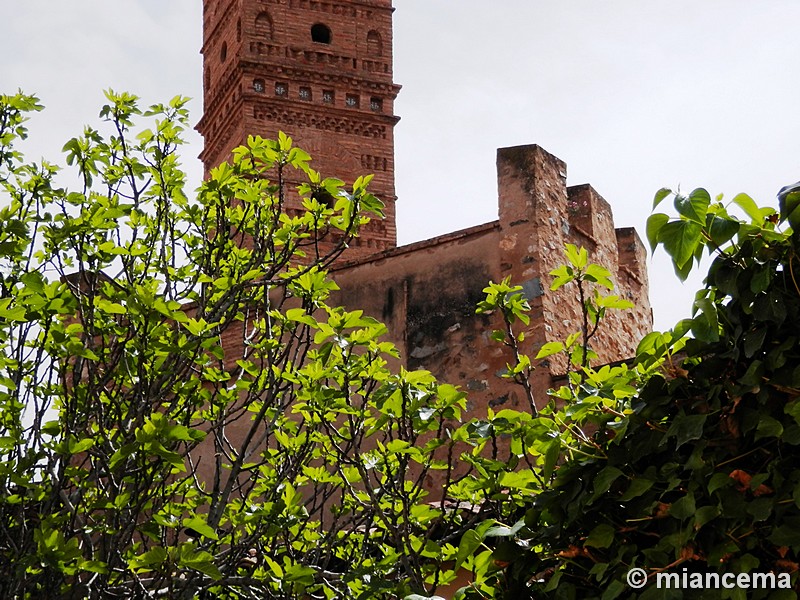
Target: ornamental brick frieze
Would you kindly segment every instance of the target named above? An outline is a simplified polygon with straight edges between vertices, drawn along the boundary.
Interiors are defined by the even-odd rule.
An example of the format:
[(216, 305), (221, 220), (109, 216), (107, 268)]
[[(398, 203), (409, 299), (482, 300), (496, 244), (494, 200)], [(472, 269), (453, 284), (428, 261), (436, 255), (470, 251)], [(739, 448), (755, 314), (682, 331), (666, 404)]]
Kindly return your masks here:
[(256, 120), (276, 122), (282, 125), (321, 129), (349, 135), (361, 136), (378, 139), (387, 139), (387, 126), (367, 122), (346, 117), (308, 111), (293, 110), (283, 105), (258, 104), (253, 107), (253, 116)]
[(281, 64), (265, 64), (255, 61), (241, 60), (241, 67), (244, 72), (257, 72), (261, 77), (284, 78), (289, 78), (299, 81), (304, 81), (333, 84), (338, 88), (359, 89), (367, 89), (371, 91), (379, 91), (395, 97), (399, 92), (401, 87), (389, 81), (377, 81), (360, 77), (356, 75), (351, 76), (343, 74), (333, 74)]

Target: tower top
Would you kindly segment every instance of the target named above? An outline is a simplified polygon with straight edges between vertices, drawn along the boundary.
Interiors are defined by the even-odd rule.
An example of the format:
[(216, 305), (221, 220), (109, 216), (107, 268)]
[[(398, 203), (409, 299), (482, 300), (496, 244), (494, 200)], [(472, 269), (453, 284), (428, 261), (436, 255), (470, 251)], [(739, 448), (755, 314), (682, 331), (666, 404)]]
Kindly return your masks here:
[(384, 221), (372, 221), (357, 241), (350, 257), (372, 253), (396, 246), (393, 127), (399, 119), (394, 114), (394, 101), (399, 91), (392, 74), (392, 0), (204, 0), (204, 38), (202, 51), (204, 67), (204, 114), (197, 127), (206, 142), (201, 157), (207, 170), (228, 159), (231, 150), (253, 135), (274, 138), (280, 130), (292, 136), (298, 146), (311, 153), (314, 168), (324, 176), (334, 176), (349, 182), (361, 175), (374, 174), (371, 190), (386, 204)]

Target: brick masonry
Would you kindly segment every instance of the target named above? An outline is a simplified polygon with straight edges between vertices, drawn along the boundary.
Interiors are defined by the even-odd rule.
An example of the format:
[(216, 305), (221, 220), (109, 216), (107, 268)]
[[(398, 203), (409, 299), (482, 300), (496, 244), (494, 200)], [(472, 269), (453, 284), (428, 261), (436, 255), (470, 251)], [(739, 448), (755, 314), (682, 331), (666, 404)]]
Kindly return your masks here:
[[(603, 363), (631, 357), (638, 340), (652, 328), (645, 249), (634, 229), (615, 229), (610, 205), (589, 185), (566, 187), (566, 163), (535, 145), (498, 150), (498, 219), (493, 222), (404, 247), (396, 247), (393, 129), (398, 119), (394, 114), (394, 101), (400, 89), (392, 78), (392, 0), (204, 0), (204, 115), (197, 127), (206, 140), (201, 158), (208, 169), (221, 162), (251, 134), (274, 138), (281, 129), (312, 155), (317, 171), (352, 182), (360, 174), (375, 173), (371, 190), (387, 204), (386, 219), (372, 224), (332, 273), (342, 290), (333, 300), (352, 309), (360, 308), (385, 322), (408, 367), (429, 369), (442, 380), (469, 390), (470, 405), (476, 416), (488, 407), (524, 408), (525, 400), (514, 386), (497, 379), (509, 359), (488, 334), (498, 324), (474, 311), (488, 281), (508, 277), (523, 287), (532, 307), (533, 318), (526, 332), (526, 350), (534, 354), (544, 343), (561, 340), (579, 328), (580, 307), (570, 286), (556, 292), (549, 291), (549, 272), (564, 262), (563, 246), (567, 242), (588, 247), (593, 261), (608, 267), (618, 286), (616, 293), (635, 302), (635, 310), (610, 316), (593, 344)], [(566, 367), (557, 357), (535, 372), (534, 386), (539, 403), (546, 402), (546, 391)], [(237, 340), (227, 340), (229, 347), (237, 347)]]
[(351, 256), (364, 256), (396, 246), (394, 167), (394, 101), (400, 88), (392, 82), (392, 0), (204, 0), (204, 72), (204, 114), (197, 128), (206, 140), (202, 158), (207, 170), (226, 160), (232, 149), (246, 141), (248, 134), (274, 138), (279, 130), (291, 135), (297, 145), (312, 154), (314, 168), (324, 176), (332, 176), (350, 182), (367, 173), (375, 174), (370, 188), (386, 205), (386, 219), (369, 223), (368, 230), (355, 242)]

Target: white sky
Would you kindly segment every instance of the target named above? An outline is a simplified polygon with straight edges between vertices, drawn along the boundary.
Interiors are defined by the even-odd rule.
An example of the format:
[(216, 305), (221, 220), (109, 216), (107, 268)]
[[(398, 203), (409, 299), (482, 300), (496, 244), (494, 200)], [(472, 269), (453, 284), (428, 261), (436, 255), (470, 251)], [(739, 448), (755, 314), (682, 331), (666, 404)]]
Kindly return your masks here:
[[(743, 190), (763, 204), (773, 203), (777, 189), (800, 178), (800, 36), (794, 26), (800, 22), (800, 2), (794, 0), (512, 0), (395, 0), (395, 80), (404, 86), (395, 108), (402, 119), (395, 131), (399, 242), (407, 243), (496, 219), (495, 148), (535, 142), (568, 163), (568, 184), (591, 183), (612, 205), (617, 226), (636, 226), (642, 237), (654, 192), (663, 185), (688, 191), (699, 185), (729, 198)], [(59, 157), (62, 144), (89, 123), (96, 126), (104, 88), (136, 92), (147, 103), (166, 101), (177, 93), (191, 96), (194, 123), (201, 117), (201, 0), (33, 0), (5, 2), (0, 41), (0, 94), (22, 89), (39, 95), (47, 109), (31, 123), (30, 157)], [(697, 281), (680, 286), (663, 256), (650, 262), (651, 298), (658, 328), (666, 328), (688, 314)], [(201, 139), (193, 134), (184, 159), (195, 180), (199, 180)]]

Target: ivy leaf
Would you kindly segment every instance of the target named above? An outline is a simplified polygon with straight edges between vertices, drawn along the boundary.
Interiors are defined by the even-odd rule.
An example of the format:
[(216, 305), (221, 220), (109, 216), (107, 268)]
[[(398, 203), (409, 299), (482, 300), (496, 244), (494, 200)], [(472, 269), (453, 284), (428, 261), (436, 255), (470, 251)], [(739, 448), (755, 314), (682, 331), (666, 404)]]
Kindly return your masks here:
[(590, 500), (590, 503), (595, 501), (599, 497), (607, 492), (611, 486), (619, 477), (623, 475), (622, 471), (615, 467), (609, 465), (601, 470), (594, 479), (594, 492)]
[(663, 440), (662, 445), (666, 442), (666, 440), (672, 437), (676, 437), (676, 449), (688, 442), (702, 437), (704, 425), (707, 418), (705, 413), (700, 415), (679, 415), (674, 420)]
[(703, 506), (696, 510), (694, 521), (694, 526), (695, 530), (699, 530), (703, 526), (717, 517), (722, 513), (718, 506)]
[(783, 425), (777, 420), (770, 415), (760, 415), (755, 438), (756, 440), (767, 437), (774, 437), (779, 438), (782, 434), (784, 430)]
[(613, 542), (615, 532), (614, 528), (607, 524), (602, 524), (597, 526), (592, 530), (584, 543), (585, 546), (589, 546), (597, 548), (608, 548)]
[(719, 341), (719, 325), (716, 305), (709, 298), (700, 298), (693, 304), (700, 310), (700, 314), (692, 320), (692, 332), (695, 338), (703, 342), (712, 343)]
[(691, 492), (687, 494), (673, 503), (670, 507), (669, 511), (672, 516), (679, 519), (684, 520), (694, 515), (696, 510), (696, 506), (694, 496)]
[(620, 500), (626, 502), (643, 494), (653, 486), (655, 482), (650, 479), (640, 478), (636, 478), (632, 480), (627, 491), (621, 496)]

